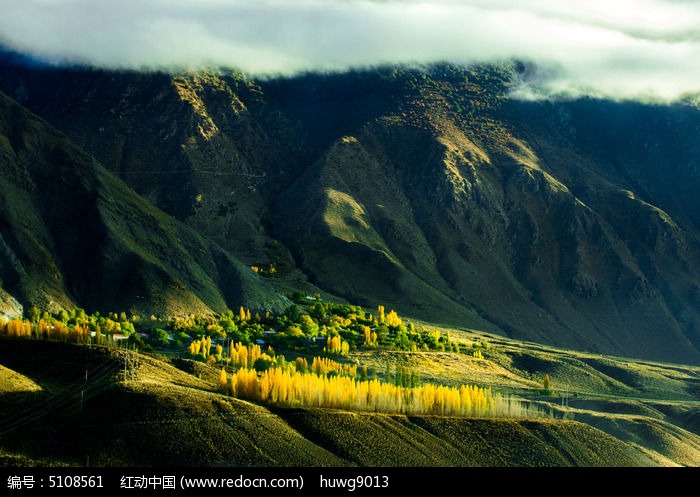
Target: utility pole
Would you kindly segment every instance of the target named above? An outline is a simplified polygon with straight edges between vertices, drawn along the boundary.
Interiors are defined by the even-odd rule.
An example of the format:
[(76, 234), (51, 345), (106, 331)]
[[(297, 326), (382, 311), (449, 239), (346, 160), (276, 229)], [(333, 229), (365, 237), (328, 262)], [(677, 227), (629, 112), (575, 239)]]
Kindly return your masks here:
[(136, 345), (134, 343), (129, 351), (127, 347), (127, 352), (129, 367), (129, 379), (134, 380), (136, 379), (135, 366), (136, 368)]
[(85, 388), (87, 387), (88, 374), (88, 370), (85, 370), (85, 376), (84, 385), (81, 391), (80, 407), (80, 411), (83, 412), (83, 405)]
[(136, 357), (136, 347), (134, 343), (130, 349), (128, 344), (124, 344), (124, 380), (127, 381), (127, 380), (136, 379), (135, 369), (137, 360)]

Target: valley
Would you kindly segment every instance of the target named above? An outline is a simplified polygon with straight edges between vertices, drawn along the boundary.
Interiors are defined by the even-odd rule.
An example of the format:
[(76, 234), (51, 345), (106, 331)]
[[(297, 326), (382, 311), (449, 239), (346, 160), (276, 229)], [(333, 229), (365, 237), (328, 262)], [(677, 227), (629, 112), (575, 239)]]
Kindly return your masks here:
[(0, 467), (101, 467), (700, 467), (700, 173), (700, 111), (693, 100), (663, 104), (589, 98), (526, 100), (517, 97), (517, 83), (528, 68), (517, 62), (467, 66), (439, 63), (418, 67), (400, 65), (255, 79), (235, 69), (178, 72), (118, 70), (30, 63), (1, 51), (0, 72)]

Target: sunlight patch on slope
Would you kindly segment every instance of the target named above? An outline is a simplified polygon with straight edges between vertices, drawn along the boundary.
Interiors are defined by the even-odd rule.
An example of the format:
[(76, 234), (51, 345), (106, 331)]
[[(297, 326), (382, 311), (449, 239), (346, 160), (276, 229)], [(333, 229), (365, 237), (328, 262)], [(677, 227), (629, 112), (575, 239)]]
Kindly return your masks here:
[(328, 187), (325, 191), (327, 201), (323, 216), (323, 220), (331, 235), (349, 243), (358, 243), (378, 251), (384, 252), (392, 262), (399, 263), (390, 252), (383, 242), (380, 236), (372, 227), (367, 218), (367, 213), (364, 207), (351, 196), (345, 193)]
[(474, 166), (481, 165), (491, 165), (491, 160), (486, 151), (465, 135), (463, 131), (456, 126), (451, 122), (446, 120), (442, 123), (444, 127), (444, 132), (437, 140), (446, 147), (448, 151), (459, 154), (465, 161)]
[(190, 104), (198, 118), (197, 127), (200, 134), (205, 140), (209, 140), (220, 131), (210, 116), (208, 115), (206, 106), (197, 91), (202, 91), (203, 87), (199, 78), (189, 78), (181, 76), (173, 79), (173, 84), (176, 89), (181, 100)]
[(21, 392), (35, 392), (40, 391), (43, 389), (31, 379), (12, 370), (0, 365), (0, 393)]
[(541, 167), (540, 159), (534, 151), (524, 142), (512, 136), (509, 140), (509, 144), (505, 149), (506, 153), (517, 163), (523, 166), (530, 177), (534, 180), (536, 175), (533, 170), (538, 172), (546, 182), (547, 185), (552, 192), (571, 193), (567, 186), (560, 182)]
[(659, 218), (663, 223), (668, 225), (672, 227), (675, 231), (680, 231), (680, 228), (678, 226), (668, 213), (656, 206), (648, 203), (643, 200), (635, 195), (633, 191), (627, 190), (621, 190), (622, 193), (630, 199), (637, 201), (657, 214)]
[(480, 166), (490, 164), (490, 159), (486, 152), (453, 126), (447, 126), (444, 134), (437, 138), (438, 142), (446, 148), (441, 161), (445, 167), (445, 172), (452, 187), (454, 195), (468, 195), (472, 187), (481, 182), (476, 170)]

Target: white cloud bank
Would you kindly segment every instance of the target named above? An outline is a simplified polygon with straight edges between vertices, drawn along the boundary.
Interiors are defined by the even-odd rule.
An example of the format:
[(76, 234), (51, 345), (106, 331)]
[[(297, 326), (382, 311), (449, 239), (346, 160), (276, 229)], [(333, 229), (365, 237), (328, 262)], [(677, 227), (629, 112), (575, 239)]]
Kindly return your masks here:
[(518, 58), (547, 68), (538, 77), (545, 93), (591, 94), (617, 98), (654, 98), (669, 100), (700, 92), (700, 0), (221, 0), (0, 0), (0, 44), (39, 56), (109, 67), (154, 68), (233, 66), (253, 75), (291, 73), (302, 70), (327, 70), (392, 63), (427, 63), (441, 61), (470, 63)]

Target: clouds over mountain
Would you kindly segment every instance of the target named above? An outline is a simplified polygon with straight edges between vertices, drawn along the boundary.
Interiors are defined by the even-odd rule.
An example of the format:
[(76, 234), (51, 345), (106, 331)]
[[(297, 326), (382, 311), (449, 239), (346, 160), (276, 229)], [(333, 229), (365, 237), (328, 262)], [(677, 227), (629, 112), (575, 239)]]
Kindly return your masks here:
[(165, 68), (223, 65), (236, 67), (252, 74), (286, 74), (302, 70), (329, 70), (389, 63), (424, 63), (446, 61), (469, 63), (517, 58), (534, 62), (542, 69), (534, 75), (541, 93), (593, 94), (598, 96), (675, 98), (700, 91), (700, 6), (695, 0), (631, 0), (571, 2), (532, 0), (525, 3), (512, 0), (331, 0), (178, 0), (129, 0), (115, 1), (73, 0), (0, 0), (0, 42), (13, 48), (59, 61), (75, 61), (108, 67)]

